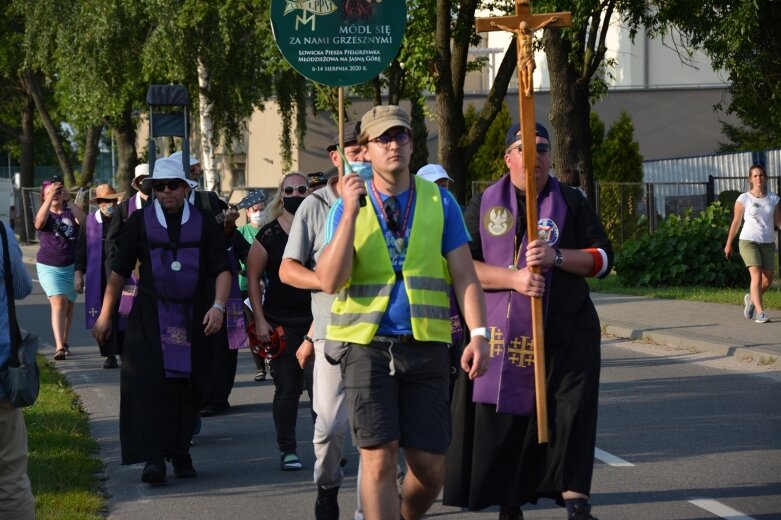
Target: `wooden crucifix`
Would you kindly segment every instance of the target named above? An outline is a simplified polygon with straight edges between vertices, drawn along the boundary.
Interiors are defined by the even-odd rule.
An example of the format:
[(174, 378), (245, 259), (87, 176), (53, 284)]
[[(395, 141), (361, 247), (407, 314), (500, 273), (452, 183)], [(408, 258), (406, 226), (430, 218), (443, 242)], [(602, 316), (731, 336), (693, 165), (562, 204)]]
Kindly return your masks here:
[[(533, 41), (534, 31), (547, 27), (562, 27), (571, 25), (571, 14), (566, 12), (539, 14), (531, 14), (530, 0), (516, 0), (516, 16), (484, 18), (476, 20), (476, 31), (483, 32), (501, 30), (515, 33), (517, 48), (518, 91), (519, 99), (522, 153), (526, 170), (525, 181), (527, 233), (530, 242), (538, 237), (538, 221), (537, 190), (534, 172), (536, 161), (535, 114), (533, 94), (533, 72), (535, 68)], [(548, 423), (542, 298), (531, 298), (532, 315), (536, 405), (539, 443), (547, 443), (549, 439)], [(539, 273), (539, 267), (531, 267), (532, 272)]]

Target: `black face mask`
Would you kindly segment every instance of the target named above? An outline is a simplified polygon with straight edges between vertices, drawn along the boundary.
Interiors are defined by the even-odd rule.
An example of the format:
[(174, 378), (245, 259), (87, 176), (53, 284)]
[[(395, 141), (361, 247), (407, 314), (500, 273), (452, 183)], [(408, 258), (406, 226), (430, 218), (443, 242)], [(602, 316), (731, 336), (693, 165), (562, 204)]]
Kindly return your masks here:
[(291, 197), (284, 197), (282, 198), (284, 209), (294, 215), (304, 200), (304, 197), (293, 196)]

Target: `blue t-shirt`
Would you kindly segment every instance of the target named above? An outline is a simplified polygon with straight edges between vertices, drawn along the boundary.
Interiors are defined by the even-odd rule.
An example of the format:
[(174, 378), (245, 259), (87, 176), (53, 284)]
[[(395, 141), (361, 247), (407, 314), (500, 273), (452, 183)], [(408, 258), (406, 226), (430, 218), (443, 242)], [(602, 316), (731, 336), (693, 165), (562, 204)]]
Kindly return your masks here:
[[(441, 254), (444, 256), (451, 251), (469, 242), (470, 237), (465, 225), (460, 207), (449, 191), (439, 187), (444, 213), (444, 232), (441, 238)], [(380, 323), (377, 334), (382, 335), (412, 334), (409, 304), (403, 281), (397, 280), (391, 293), (388, 307)], [(385, 218), (379, 216), (380, 209), (376, 200), (372, 195), (370, 180), (367, 184), (367, 199), (371, 202), (381, 227), (394, 271), (400, 272), (406, 256), (406, 247), (401, 253), (396, 250), (396, 237), (387, 227)], [(343, 212), (343, 202), (341, 198), (331, 208), (326, 224), (326, 233), (324, 244), (330, 243), (341, 219)], [(402, 221), (411, 190), (395, 196), (399, 205)], [(414, 200), (410, 210), (409, 222), (406, 227), (406, 242), (409, 243), (409, 234), (414, 216)], [(378, 192), (383, 203), (391, 196)]]

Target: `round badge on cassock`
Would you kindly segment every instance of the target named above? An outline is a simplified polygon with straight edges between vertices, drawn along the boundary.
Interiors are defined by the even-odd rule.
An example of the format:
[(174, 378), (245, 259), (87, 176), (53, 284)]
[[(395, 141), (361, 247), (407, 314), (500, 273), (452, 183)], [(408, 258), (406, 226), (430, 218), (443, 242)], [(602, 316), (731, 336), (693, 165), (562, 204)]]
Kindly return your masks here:
[(401, 45), (406, 26), (407, 11), (405, 2), (394, 0), (271, 0), (271, 24), (275, 40), (283, 56), (295, 70), (312, 81), (331, 86), (350, 86), (366, 82), (379, 74), (391, 63)]

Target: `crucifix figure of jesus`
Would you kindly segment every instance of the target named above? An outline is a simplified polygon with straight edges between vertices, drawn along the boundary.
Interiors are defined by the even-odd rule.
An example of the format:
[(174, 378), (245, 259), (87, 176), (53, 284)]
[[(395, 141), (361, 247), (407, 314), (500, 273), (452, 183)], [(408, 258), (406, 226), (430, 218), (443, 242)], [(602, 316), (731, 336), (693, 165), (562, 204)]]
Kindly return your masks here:
[[(516, 14), (511, 16), (476, 19), (476, 29), (479, 33), (501, 30), (515, 33), (518, 56), (518, 88), (521, 132), (521, 147), (524, 163), (528, 171), (533, 171), (536, 160), (535, 115), (533, 93), (533, 72), (535, 68), (533, 42), (533, 33), (541, 28), (570, 26), (571, 22), (571, 14), (566, 12), (539, 14), (531, 14), (530, 0), (516, 0)], [(547, 400), (542, 299), (534, 296), (531, 301), (534, 360), (535, 394), (539, 443), (548, 443)], [(537, 192), (535, 175), (526, 174), (525, 180), (527, 236), (532, 240), (538, 236), (538, 221)], [(539, 273), (539, 267), (531, 267), (532, 272)]]

